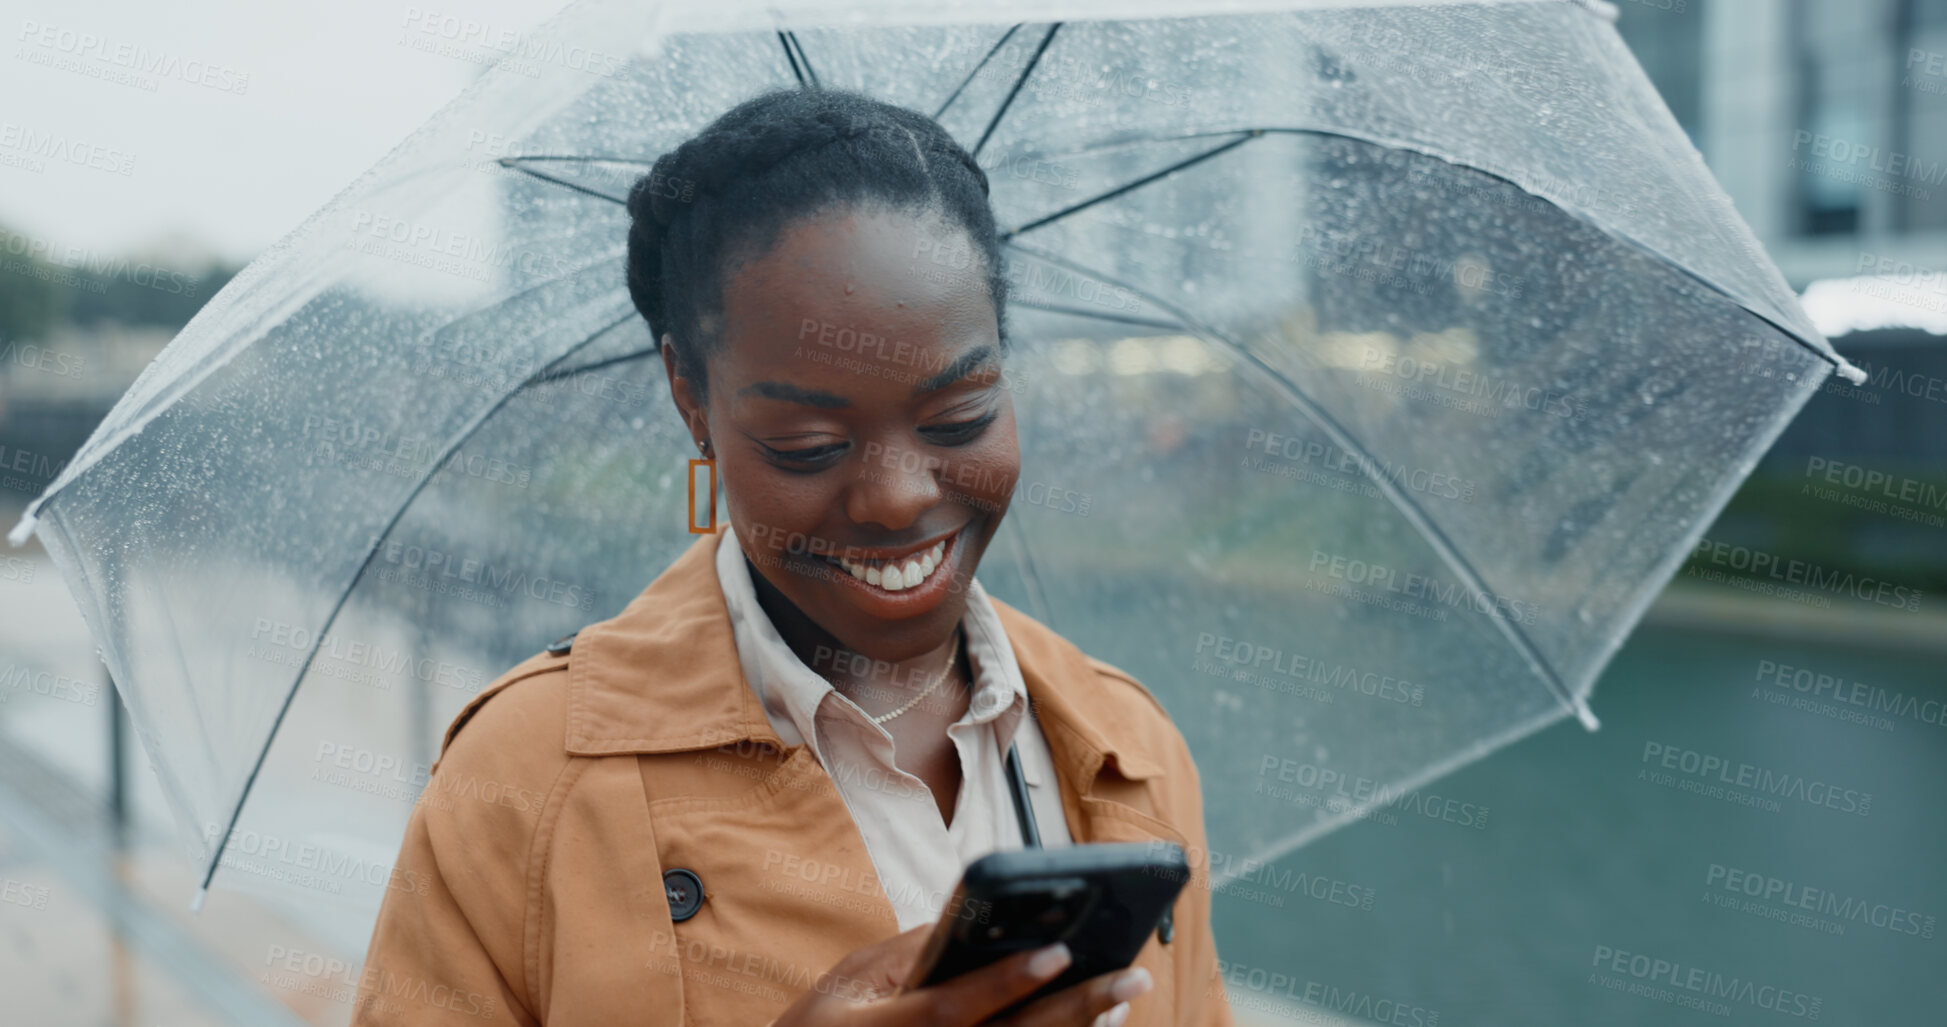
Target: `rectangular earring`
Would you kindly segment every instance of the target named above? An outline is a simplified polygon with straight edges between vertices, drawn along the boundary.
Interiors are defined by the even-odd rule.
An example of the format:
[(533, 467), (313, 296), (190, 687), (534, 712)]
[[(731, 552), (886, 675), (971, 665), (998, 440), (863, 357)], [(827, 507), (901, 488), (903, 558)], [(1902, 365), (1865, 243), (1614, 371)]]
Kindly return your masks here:
[[(717, 518), (716, 497), (717, 490), (716, 467), (714, 458), (689, 460), (688, 483), (688, 529), (690, 534), (714, 534), (717, 530)], [(706, 507), (699, 509), (699, 490), (705, 499)]]

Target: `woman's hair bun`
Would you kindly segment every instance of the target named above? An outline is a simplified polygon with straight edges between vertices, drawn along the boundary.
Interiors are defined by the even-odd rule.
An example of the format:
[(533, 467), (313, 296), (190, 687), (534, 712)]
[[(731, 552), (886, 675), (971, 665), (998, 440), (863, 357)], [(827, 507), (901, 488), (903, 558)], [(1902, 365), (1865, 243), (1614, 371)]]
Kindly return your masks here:
[(633, 301), (659, 345), (665, 334), (678, 338), (687, 371), (702, 373), (689, 363), (715, 344), (704, 317), (721, 313), (721, 268), (727, 254), (739, 247), (765, 245), (794, 218), (836, 203), (876, 201), (901, 209), (936, 208), (965, 230), (985, 257), (1004, 349), (1006, 284), (1000, 245), (988, 199), (989, 177), (938, 122), (924, 114), (850, 91), (830, 89), (776, 89), (740, 103), (662, 157), (630, 187), (626, 203), (632, 222), (628, 237), (626, 282)]

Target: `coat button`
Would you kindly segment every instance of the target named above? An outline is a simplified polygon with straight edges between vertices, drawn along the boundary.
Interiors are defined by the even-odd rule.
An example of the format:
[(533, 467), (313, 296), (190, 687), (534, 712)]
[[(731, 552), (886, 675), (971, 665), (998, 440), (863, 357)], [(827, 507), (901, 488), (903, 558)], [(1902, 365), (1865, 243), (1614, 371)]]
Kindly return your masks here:
[(679, 868), (667, 871), (662, 875), (673, 922), (682, 922), (692, 917), (699, 909), (704, 899), (703, 887), (697, 874), (687, 869)]
[(554, 655), (562, 655), (570, 652), (574, 640), (580, 629), (565, 635), (546, 646), (545, 651)]

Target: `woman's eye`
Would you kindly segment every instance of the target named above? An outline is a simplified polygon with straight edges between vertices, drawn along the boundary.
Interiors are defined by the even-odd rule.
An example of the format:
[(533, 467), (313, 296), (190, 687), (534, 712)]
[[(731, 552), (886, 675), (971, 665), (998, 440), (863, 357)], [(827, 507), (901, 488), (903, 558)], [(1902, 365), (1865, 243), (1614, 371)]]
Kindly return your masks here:
[(843, 442), (825, 445), (791, 449), (780, 449), (765, 445), (763, 447), (769, 457), (777, 462), (805, 466), (828, 463), (847, 448)]
[(958, 445), (967, 443), (978, 437), (998, 416), (998, 411), (993, 411), (971, 420), (924, 426), (919, 429), (920, 433), (938, 444), (951, 445)]

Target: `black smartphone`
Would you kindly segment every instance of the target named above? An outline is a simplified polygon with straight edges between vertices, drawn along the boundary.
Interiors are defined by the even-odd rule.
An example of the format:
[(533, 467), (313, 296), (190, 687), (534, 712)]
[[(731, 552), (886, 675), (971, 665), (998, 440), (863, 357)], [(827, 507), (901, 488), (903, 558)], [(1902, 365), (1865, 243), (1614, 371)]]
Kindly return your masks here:
[(999, 1015), (1005, 1015), (1042, 996), (1130, 964), (1153, 933), (1190, 876), (1183, 849), (1171, 841), (1101, 843), (995, 852), (969, 864), (905, 986), (909, 989), (933, 985), (1015, 953), (1060, 942), (1066, 943), (1074, 960), (1064, 972)]

